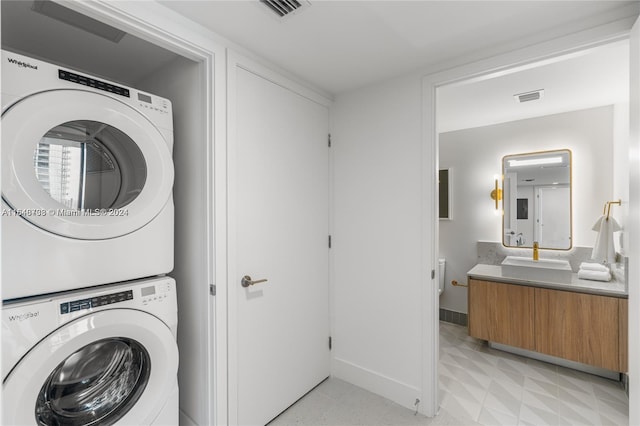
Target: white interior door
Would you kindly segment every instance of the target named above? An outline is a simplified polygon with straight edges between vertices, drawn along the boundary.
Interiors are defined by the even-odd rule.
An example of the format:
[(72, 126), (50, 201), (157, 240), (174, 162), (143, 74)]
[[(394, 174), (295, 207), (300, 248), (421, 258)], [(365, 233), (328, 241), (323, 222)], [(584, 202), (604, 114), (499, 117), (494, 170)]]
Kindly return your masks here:
[(537, 222), (535, 225), (537, 229), (537, 236), (540, 246), (547, 248), (565, 249), (571, 246), (570, 233), (567, 231), (571, 229), (570, 215), (563, 213), (570, 208), (570, 197), (571, 195), (569, 186), (542, 186), (537, 188), (536, 193), (536, 209), (538, 213)]
[[(275, 417), (329, 375), (328, 252), (328, 108), (242, 68), (236, 68), (236, 168), (237, 236), (235, 276), (230, 276), (237, 304), (237, 422), (241, 425), (263, 425)], [(268, 280), (246, 287), (240, 285), (245, 274), (253, 280)]]

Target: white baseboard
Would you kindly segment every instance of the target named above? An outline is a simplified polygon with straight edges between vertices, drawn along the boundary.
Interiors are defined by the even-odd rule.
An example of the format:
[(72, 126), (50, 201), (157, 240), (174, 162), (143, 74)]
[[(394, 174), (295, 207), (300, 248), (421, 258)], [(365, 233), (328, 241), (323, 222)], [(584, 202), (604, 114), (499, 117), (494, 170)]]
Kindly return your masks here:
[(395, 402), (400, 405), (412, 410), (416, 409), (416, 399), (420, 397), (421, 392), (418, 388), (396, 380), (360, 366), (338, 358), (332, 358), (332, 376), (353, 384)]

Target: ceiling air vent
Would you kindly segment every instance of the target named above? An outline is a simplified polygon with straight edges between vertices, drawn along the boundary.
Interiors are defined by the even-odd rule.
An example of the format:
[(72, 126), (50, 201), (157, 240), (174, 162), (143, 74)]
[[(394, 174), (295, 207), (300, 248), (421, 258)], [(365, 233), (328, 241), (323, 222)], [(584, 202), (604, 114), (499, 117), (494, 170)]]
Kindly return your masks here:
[(260, 0), (260, 2), (269, 8), (269, 9), (280, 17), (284, 17), (291, 14), (304, 6), (310, 4), (306, 1), (288, 0)]
[(544, 95), (544, 89), (541, 89), (533, 91), (518, 94), (514, 95), (514, 100), (515, 98), (516, 102), (521, 103), (538, 100), (542, 98)]

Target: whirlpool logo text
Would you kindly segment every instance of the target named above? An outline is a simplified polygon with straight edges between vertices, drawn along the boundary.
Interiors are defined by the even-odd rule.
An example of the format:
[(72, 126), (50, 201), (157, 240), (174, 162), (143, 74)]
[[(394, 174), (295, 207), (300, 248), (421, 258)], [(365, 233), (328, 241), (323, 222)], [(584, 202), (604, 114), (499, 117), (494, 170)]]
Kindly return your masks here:
[(17, 60), (13, 58), (7, 58), (9, 63), (16, 65), (22, 68), (29, 68), (34, 70), (38, 70), (38, 66), (22, 61)]
[(21, 322), (29, 319), (33, 319), (38, 317), (39, 315), (39, 311), (34, 311), (36, 312), (28, 312), (20, 314), (14, 315), (9, 315), (9, 321), (12, 322), (16, 321)]

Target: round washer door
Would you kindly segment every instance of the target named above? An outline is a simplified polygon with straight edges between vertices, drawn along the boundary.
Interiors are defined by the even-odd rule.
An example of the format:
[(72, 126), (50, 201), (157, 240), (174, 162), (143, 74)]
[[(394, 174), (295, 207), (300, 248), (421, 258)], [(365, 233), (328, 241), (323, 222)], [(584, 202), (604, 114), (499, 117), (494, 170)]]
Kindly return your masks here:
[(145, 116), (126, 104), (106, 95), (80, 90), (54, 90), (31, 95), (18, 102), (2, 113), (2, 197), (22, 218), (49, 232), (76, 239), (108, 239), (128, 234), (146, 225), (161, 212), (171, 196), (174, 174), (171, 151), (161, 132)]
[(164, 407), (170, 394), (177, 385), (178, 349), (172, 333), (164, 323), (151, 314), (129, 309), (113, 309), (90, 314), (70, 322), (43, 339), (22, 358), (5, 379), (3, 386), (3, 404), (2, 425), (95, 425), (106, 426), (114, 424), (133, 425), (150, 425)]

